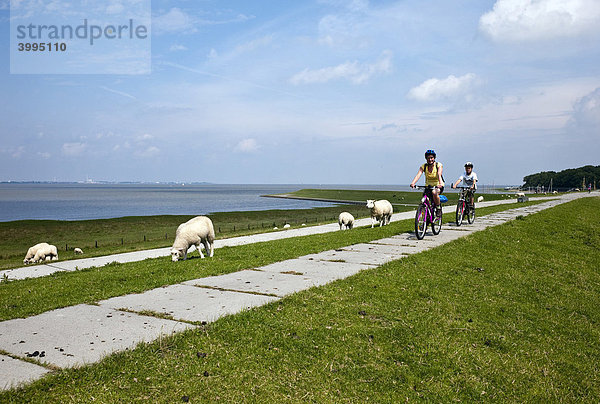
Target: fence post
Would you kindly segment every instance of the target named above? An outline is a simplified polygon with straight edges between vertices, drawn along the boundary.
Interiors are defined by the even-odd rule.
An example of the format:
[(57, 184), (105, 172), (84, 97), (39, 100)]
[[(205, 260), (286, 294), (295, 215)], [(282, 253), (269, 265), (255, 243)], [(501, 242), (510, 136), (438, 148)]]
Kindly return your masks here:
[(146, 242), (146, 235), (144, 235), (144, 242)]
[(121, 239), (121, 243), (123, 246), (124, 242), (124, 240), (122, 237)]
[(65, 251), (68, 251), (68, 244), (66, 244), (65, 249)]
[(96, 239), (95, 244), (95, 248), (98, 248), (98, 242)]

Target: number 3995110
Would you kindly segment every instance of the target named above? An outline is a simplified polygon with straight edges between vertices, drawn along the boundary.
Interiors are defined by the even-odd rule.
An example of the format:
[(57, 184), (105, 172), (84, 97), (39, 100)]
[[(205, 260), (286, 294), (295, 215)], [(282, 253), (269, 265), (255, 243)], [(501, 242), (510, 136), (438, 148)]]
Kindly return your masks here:
[(18, 43), (18, 51), (33, 52), (64, 52), (68, 49), (66, 43), (53, 43), (47, 42), (49, 43)]

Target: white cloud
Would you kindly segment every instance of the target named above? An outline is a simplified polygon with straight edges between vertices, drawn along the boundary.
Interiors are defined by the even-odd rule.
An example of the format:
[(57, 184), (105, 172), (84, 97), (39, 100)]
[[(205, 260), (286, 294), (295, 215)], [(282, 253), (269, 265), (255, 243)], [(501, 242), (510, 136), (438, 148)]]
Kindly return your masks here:
[(139, 150), (135, 152), (135, 155), (139, 157), (145, 157), (143, 158), (153, 157), (159, 154), (160, 153), (160, 149), (154, 146), (150, 146), (143, 150)]
[(235, 146), (234, 151), (244, 153), (251, 153), (257, 151), (259, 147), (255, 139), (251, 138), (247, 138), (242, 140)]
[(62, 153), (67, 156), (76, 156), (80, 155), (84, 152), (86, 148), (86, 144), (78, 142), (74, 142), (76, 143), (67, 143), (63, 144), (62, 149)]
[(152, 30), (157, 33), (172, 32), (196, 32), (194, 18), (180, 9), (175, 7), (170, 10), (166, 13), (162, 15), (153, 17), (152, 22)]
[(293, 76), (290, 80), (293, 85), (318, 83), (324, 83), (338, 79), (344, 79), (348, 80), (354, 84), (360, 84), (366, 82), (373, 76), (379, 73), (389, 73), (392, 68), (392, 53), (389, 51), (384, 51), (379, 59), (373, 63), (369, 64), (362, 64), (356, 61), (350, 62), (346, 62), (340, 65), (313, 70), (307, 68)]
[(39, 156), (41, 158), (45, 159), (49, 159), (51, 156), (51, 154), (47, 152), (37, 152), (37, 156)]
[(176, 7), (172, 7), (167, 13), (153, 17), (152, 22), (152, 30), (157, 33), (169, 33), (173, 32), (180, 33), (192, 33), (196, 32), (198, 26), (229, 24), (232, 23), (241, 23), (255, 18), (251, 15), (238, 14), (228, 18), (218, 19), (205, 19), (199, 18)]
[(477, 82), (477, 76), (471, 72), (460, 77), (458, 77), (451, 75), (444, 79), (430, 78), (418, 86), (411, 89), (408, 94), (409, 98), (419, 101), (433, 101), (448, 98), (452, 98), (467, 94)]
[(178, 44), (174, 44), (170, 46), (170, 51), (185, 51), (189, 49), (186, 46)]
[(106, 91), (123, 96), (124, 97), (136, 100), (138, 99), (134, 96), (125, 92), (117, 90), (112, 89), (105, 86), (100, 86), (100, 88)]
[(598, 135), (600, 132), (600, 86), (592, 92), (577, 100), (574, 105), (573, 110), (573, 114), (567, 124), (567, 129), (574, 134), (597, 141)]
[(149, 134), (145, 133), (145, 134), (137, 136), (136, 139), (138, 142), (142, 142), (153, 139), (155, 137)]
[(25, 152), (25, 148), (24, 146), (20, 146), (15, 149), (10, 148), (12, 149), (7, 150), (11, 155), (13, 158), (17, 159), (21, 157)]
[(492, 10), (480, 17), (479, 29), (496, 41), (531, 41), (552, 39), (562, 37), (573, 37), (590, 32), (600, 32), (600, 1), (596, 0), (497, 0)]

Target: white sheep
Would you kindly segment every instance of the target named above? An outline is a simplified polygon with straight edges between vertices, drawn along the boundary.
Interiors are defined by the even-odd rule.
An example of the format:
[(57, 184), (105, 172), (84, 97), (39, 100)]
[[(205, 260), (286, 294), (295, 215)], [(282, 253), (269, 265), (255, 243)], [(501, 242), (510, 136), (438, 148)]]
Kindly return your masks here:
[(291, 225), (287, 223), (282, 227), (285, 229), (287, 229), (291, 227)]
[(344, 225), (346, 229), (352, 229), (354, 224), (354, 219), (353, 215), (348, 212), (342, 212), (341, 214), (340, 212), (338, 219), (338, 223), (340, 227), (340, 230), (342, 230)]
[(182, 224), (177, 228), (175, 240), (171, 250), (172, 261), (177, 262), (180, 258), (187, 259), (187, 254), (188, 250), (192, 245), (196, 246), (201, 258), (205, 258), (201, 250), (201, 244), (203, 245), (209, 257), (213, 257), (214, 253), (214, 246), (215, 234), (212, 221), (207, 216), (197, 216)]
[(39, 243), (29, 248), (23, 262), (25, 265), (33, 263), (37, 263), (43, 261), (58, 260), (58, 254), (56, 246), (45, 243)]
[(482, 196), (480, 196), (477, 198), (477, 202), (482, 202), (484, 201), (484, 197)]
[(83, 254), (83, 251), (79, 248), (74, 248), (74, 254), (79, 255)]
[(389, 224), (391, 217), (393, 213), (393, 208), (391, 204), (388, 200), (367, 200), (366, 208), (371, 209), (372, 229), (374, 227), (375, 219), (380, 222), (380, 227)]

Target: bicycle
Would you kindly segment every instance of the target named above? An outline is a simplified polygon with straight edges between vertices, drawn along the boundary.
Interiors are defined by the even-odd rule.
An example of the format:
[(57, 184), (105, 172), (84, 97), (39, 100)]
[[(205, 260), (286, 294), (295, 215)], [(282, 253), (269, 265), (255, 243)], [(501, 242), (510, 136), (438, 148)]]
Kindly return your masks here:
[(475, 206), (470, 204), (468, 200), (470, 199), (470, 187), (455, 187), (461, 190), (456, 209), (456, 225), (460, 227), (466, 214), (469, 225), (473, 223), (475, 219)]
[[(418, 240), (420, 240), (424, 238), (428, 225), (431, 224), (431, 229), (433, 234), (436, 235), (440, 233), (442, 224), (442, 215), (436, 215), (433, 209), (435, 209), (430, 196), (431, 192), (432, 186), (416, 186), (417, 189), (424, 189), (423, 195), (415, 216), (415, 232)], [(443, 195), (440, 195), (440, 202), (446, 202), (448, 198)]]

